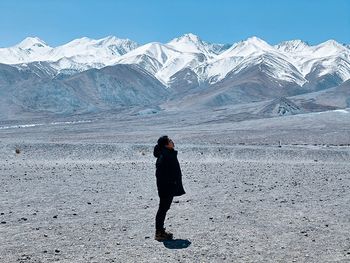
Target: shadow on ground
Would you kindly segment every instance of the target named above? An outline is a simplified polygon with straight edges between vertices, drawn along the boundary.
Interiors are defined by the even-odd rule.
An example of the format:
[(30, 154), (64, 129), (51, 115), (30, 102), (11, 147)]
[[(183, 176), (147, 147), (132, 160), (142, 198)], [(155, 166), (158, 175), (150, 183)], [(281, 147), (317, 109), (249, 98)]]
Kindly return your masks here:
[(178, 239), (174, 239), (172, 240), (167, 240), (163, 241), (163, 243), (166, 248), (173, 249), (183, 249), (189, 247), (191, 243), (189, 240)]

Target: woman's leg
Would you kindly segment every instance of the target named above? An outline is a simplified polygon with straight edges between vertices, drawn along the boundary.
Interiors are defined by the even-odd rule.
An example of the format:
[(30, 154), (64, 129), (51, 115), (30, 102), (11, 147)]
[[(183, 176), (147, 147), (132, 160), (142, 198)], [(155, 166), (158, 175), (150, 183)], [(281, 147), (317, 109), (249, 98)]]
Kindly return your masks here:
[(164, 223), (167, 211), (168, 211), (170, 207), (173, 200), (173, 196), (169, 196), (167, 197), (160, 197), (159, 207), (156, 216), (156, 230), (162, 230), (164, 227)]

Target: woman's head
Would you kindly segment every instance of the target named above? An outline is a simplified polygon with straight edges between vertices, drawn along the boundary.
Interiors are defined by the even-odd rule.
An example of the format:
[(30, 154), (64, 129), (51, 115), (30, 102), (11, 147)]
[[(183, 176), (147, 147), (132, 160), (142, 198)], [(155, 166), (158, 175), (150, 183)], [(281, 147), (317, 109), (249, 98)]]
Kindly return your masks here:
[(175, 146), (173, 141), (166, 135), (163, 135), (165, 136), (161, 136), (158, 140), (157, 143), (161, 148), (165, 147), (169, 149), (175, 148), (173, 147)]
[(162, 148), (166, 146), (167, 144), (168, 146), (169, 140), (169, 139), (167, 135), (163, 135), (165, 136), (162, 136), (158, 139), (157, 144), (160, 148)]
[(165, 148), (170, 149), (174, 149), (175, 146), (173, 142), (168, 136), (164, 135), (165, 136), (162, 136), (158, 139), (157, 144), (154, 148), (154, 156), (158, 158), (160, 156), (161, 152), (162, 149)]

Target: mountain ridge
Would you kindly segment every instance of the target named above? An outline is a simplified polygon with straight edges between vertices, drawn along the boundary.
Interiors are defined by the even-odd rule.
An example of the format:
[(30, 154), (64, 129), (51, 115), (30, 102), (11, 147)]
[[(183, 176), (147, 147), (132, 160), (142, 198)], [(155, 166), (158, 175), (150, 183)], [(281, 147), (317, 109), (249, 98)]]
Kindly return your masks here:
[[(315, 94), (319, 91), (330, 89), (341, 85), (350, 79), (350, 48), (333, 40), (329, 40), (317, 45), (311, 45), (301, 40), (291, 40), (272, 45), (256, 36), (231, 44), (210, 43), (193, 34), (189, 33), (164, 43), (153, 42), (140, 45), (128, 39), (122, 39), (112, 36), (99, 39), (79, 38), (57, 47), (51, 47), (38, 37), (29, 37), (9, 48), (0, 48), (0, 91), (4, 105), (16, 104), (16, 112), (25, 111), (63, 113), (86, 112), (138, 106), (168, 109), (176, 105), (181, 109), (192, 108), (206, 109), (259, 101), (274, 101), (276, 107), (283, 108), (289, 114), (333, 108), (344, 107), (348, 98), (338, 100), (337, 92), (350, 96), (340, 88), (324, 97), (320, 105), (307, 104), (305, 110), (300, 104), (289, 108), (287, 101), (291, 97), (306, 94)], [(276, 114), (276, 110), (269, 110), (265, 114)], [(34, 57), (46, 59), (32, 61)], [(90, 95), (82, 97), (89, 89)], [(21, 63), (13, 63), (17, 57)], [(326, 100), (333, 102), (327, 106)], [(81, 79), (75, 83), (73, 79)], [(49, 55), (52, 60), (46, 60)], [(287, 100), (277, 100), (284, 97)], [(334, 95), (337, 99), (330, 99)], [(7, 108), (4, 112), (10, 113)]]

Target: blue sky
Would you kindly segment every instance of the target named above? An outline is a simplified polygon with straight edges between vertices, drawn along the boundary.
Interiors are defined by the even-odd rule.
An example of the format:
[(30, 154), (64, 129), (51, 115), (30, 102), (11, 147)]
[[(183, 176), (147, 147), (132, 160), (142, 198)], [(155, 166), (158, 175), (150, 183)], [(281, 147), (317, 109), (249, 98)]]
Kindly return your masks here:
[(121, 38), (129, 38), (141, 44), (153, 41), (166, 42), (173, 38), (189, 32), (199, 35), (204, 41), (222, 43), (231, 43), (246, 39), (251, 36), (258, 36), (273, 45), (284, 40), (301, 39), (312, 44), (317, 44), (332, 38), (341, 43), (350, 43), (350, 0), (246, 0), (242, 1), (224, 0), (114, 0), (0, 0), (0, 47), (12, 46), (28, 36), (37, 36), (52, 46), (56, 46), (80, 37), (102, 38), (111, 34)]

